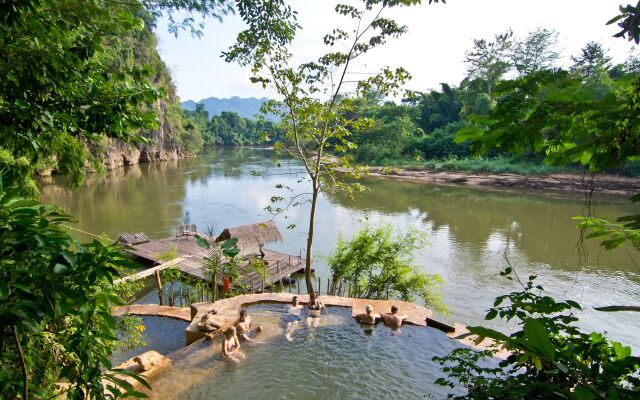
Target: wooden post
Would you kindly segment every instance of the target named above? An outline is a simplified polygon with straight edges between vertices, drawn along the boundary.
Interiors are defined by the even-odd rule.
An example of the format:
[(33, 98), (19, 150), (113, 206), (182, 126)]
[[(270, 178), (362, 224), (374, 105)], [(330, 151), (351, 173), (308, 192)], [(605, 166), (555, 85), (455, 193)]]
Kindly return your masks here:
[(155, 272), (155, 276), (156, 280), (158, 297), (159, 301), (159, 305), (164, 305), (163, 296), (163, 290), (160, 276), (160, 272), (161, 271), (157, 270)]
[(297, 290), (298, 295), (300, 295), (300, 288), (299, 281), (296, 282)]
[(318, 295), (322, 294), (321, 293), (321, 279), (318, 275), (317, 279)]
[(260, 293), (264, 293), (265, 291), (265, 282), (263, 278), (262, 281), (262, 292)]
[(349, 282), (348, 285), (348, 290), (347, 292), (348, 296), (346, 297), (351, 297), (351, 282)]
[(251, 294), (253, 294), (254, 293), (254, 289), (253, 278), (252, 274), (249, 274), (250, 278)]
[(329, 295), (330, 285), (330, 278), (327, 278), (327, 289), (326, 294)]

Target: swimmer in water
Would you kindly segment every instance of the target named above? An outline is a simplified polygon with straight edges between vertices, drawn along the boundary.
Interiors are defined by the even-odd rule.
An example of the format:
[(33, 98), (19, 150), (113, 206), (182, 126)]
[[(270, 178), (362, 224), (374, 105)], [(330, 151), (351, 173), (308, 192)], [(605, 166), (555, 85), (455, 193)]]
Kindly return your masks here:
[(240, 315), (238, 320), (234, 325), (237, 331), (238, 337), (243, 340), (252, 343), (264, 343), (251, 338), (256, 335), (263, 330), (261, 325), (252, 330), (252, 320), (247, 311), (244, 309), (240, 311)]
[(391, 306), (391, 313), (382, 313), (380, 316), (386, 326), (387, 326), (393, 330), (399, 330), (404, 320), (408, 318), (408, 316), (403, 314), (399, 314), (398, 311), (399, 311), (397, 306)]
[(371, 305), (367, 305), (365, 309), (365, 313), (362, 313), (355, 316), (355, 318), (360, 324), (365, 325), (375, 325), (375, 324), (380, 317), (380, 315), (376, 314), (373, 313), (373, 308)]
[(298, 327), (301, 320), (300, 315), (303, 307), (298, 302), (298, 296), (293, 296), (291, 305), (289, 305), (287, 310), (288, 314), (282, 319), (286, 324), (285, 336), (288, 341), (293, 341), (292, 335)]
[(240, 350), (240, 344), (234, 327), (229, 327), (225, 332), (225, 338), (222, 342), (222, 353), (224, 358), (235, 363), (238, 363), (246, 357)]
[(318, 299), (318, 294), (313, 291), (310, 295), (310, 300), (308, 306), (309, 317), (307, 319), (307, 325), (310, 327), (318, 327), (319, 325), (321, 312), (325, 307)]

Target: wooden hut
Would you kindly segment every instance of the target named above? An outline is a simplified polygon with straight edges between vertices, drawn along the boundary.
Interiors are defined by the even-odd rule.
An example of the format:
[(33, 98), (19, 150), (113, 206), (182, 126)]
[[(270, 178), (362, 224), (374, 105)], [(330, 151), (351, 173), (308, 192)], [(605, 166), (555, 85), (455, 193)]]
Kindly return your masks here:
[(238, 238), (237, 246), (240, 250), (240, 256), (245, 257), (258, 256), (263, 254), (262, 248), (268, 243), (284, 240), (280, 232), (273, 221), (266, 221), (260, 223), (250, 224), (224, 229), (215, 240), (215, 242), (223, 242), (231, 238)]

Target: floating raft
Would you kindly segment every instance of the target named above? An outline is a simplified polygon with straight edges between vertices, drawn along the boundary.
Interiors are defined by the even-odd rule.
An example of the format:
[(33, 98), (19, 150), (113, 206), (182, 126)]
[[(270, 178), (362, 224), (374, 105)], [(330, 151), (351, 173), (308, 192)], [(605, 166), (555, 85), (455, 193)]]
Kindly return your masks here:
[[(204, 259), (207, 255), (207, 250), (198, 245), (193, 236), (179, 236), (156, 240), (150, 240), (125, 247), (123, 251), (154, 265), (162, 263), (161, 256), (175, 250), (178, 258), (183, 260), (173, 265), (183, 273), (201, 280), (207, 280), (203, 270)], [(264, 255), (263, 260), (267, 262), (267, 279), (263, 282), (261, 276), (254, 271), (243, 272), (241, 282), (249, 287), (259, 288), (278, 282), (283, 278), (303, 268), (304, 262), (301, 257), (289, 255), (271, 250), (262, 248)], [(240, 268), (245, 271), (249, 264), (249, 259), (245, 259)]]

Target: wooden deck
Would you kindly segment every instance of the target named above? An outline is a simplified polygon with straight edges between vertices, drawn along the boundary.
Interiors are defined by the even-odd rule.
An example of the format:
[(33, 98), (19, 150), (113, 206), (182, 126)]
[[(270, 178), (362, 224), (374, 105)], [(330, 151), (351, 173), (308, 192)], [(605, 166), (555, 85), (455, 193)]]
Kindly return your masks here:
[[(151, 263), (157, 264), (162, 262), (159, 257), (175, 249), (179, 258), (185, 258), (175, 265), (183, 273), (202, 280), (207, 280), (203, 270), (204, 259), (207, 255), (207, 251), (198, 245), (193, 237), (182, 236), (178, 238), (174, 237), (151, 241), (124, 248), (124, 251)], [(254, 271), (248, 271), (242, 274), (241, 282), (249, 288), (253, 286), (254, 290), (258, 291), (303, 268), (304, 262), (300, 257), (288, 255), (267, 249), (263, 249), (265, 256), (264, 260), (268, 263), (267, 270), (267, 279), (263, 284), (261, 276)], [(240, 267), (244, 270), (248, 265), (248, 259)]]

